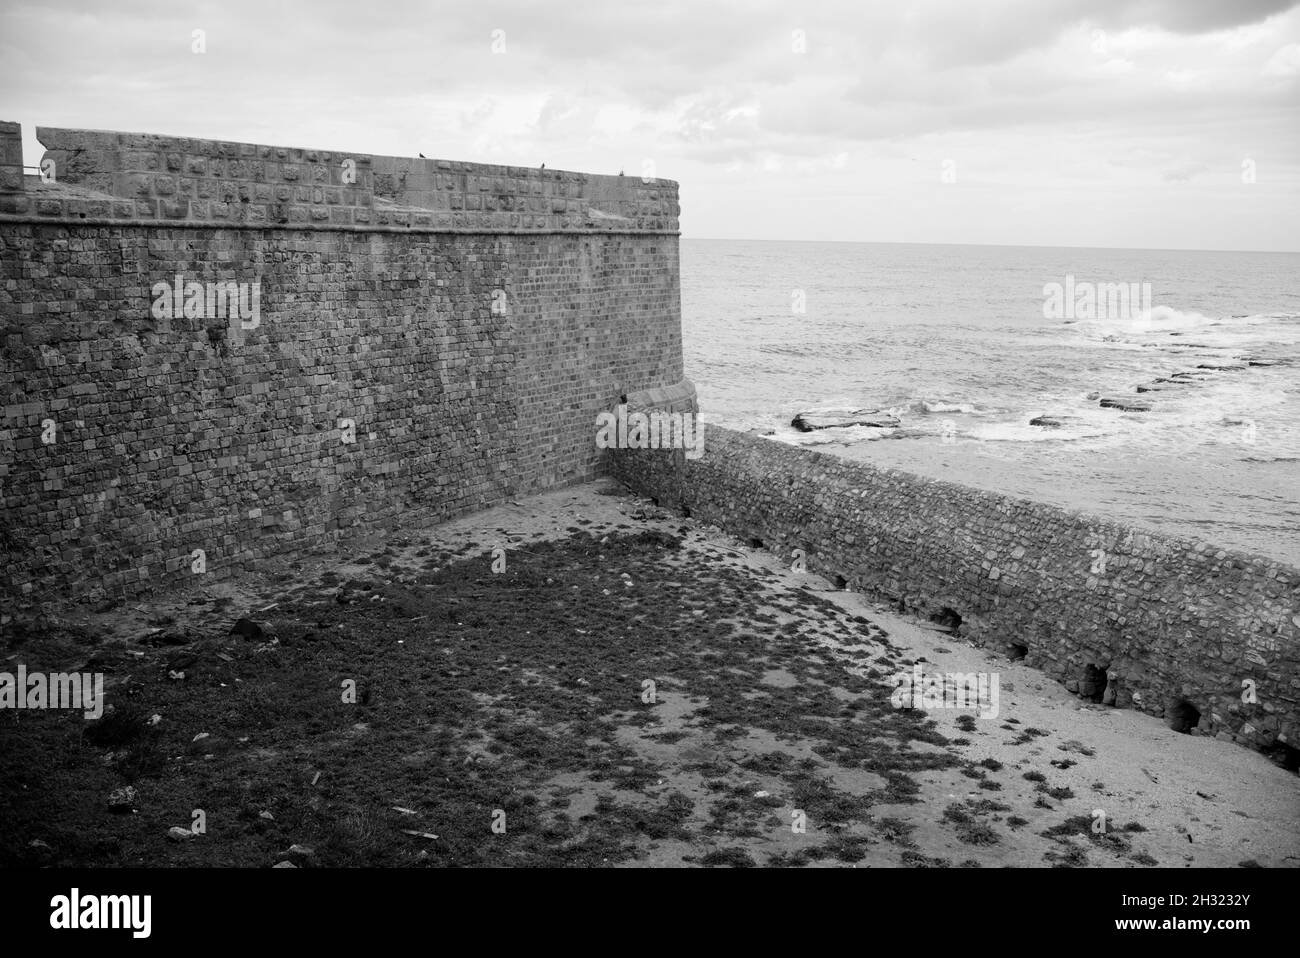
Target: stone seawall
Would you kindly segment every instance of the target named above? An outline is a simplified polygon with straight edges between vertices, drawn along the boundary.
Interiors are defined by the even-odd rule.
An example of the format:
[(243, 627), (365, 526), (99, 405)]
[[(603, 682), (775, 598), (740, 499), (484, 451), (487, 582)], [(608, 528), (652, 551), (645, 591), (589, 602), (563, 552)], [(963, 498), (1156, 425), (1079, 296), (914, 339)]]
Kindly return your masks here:
[(1228, 737), (1294, 761), (1300, 737), (1300, 569), (1202, 543), (1148, 533), (1079, 513), (906, 474), (709, 426), (702, 458), (692, 461), (673, 450), (619, 450), (610, 452), (610, 472), (635, 490), (794, 561), (800, 549), (809, 569), (845, 586), (954, 626), (977, 643), (1000, 647), (1095, 701), (1163, 716), (1177, 729)]
[(628, 391), (682, 379), (675, 183), (624, 178), (83, 131), (41, 131), (55, 178), (22, 177), (17, 125), (0, 123), (0, 566), (0, 601), (8, 608), (134, 592), (203, 575), (225, 577), (255, 561), (370, 527), (396, 525), (411, 502), (450, 516), (598, 474), (594, 417)]

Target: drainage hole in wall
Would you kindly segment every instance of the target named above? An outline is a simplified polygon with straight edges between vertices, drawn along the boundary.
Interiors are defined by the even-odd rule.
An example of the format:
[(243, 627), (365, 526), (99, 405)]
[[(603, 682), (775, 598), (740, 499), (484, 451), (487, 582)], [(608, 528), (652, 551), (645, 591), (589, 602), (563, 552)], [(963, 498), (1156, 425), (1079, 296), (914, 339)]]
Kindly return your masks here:
[(1170, 728), (1185, 735), (1198, 725), (1200, 718), (1200, 712), (1189, 701), (1179, 699), (1170, 703), (1166, 710), (1166, 718)]
[(1108, 681), (1107, 677), (1108, 667), (1099, 667), (1088, 663), (1085, 667), (1079, 682), (1079, 695), (1090, 700), (1095, 703), (1101, 703), (1104, 697)]
[(1264, 754), (1276, 761), (1289, 771), (1300, 771), (1300, 749), (1284, 743), (1275, 743), (1274, 745), (1264, 750)]
[(760, 538), (754, 537), (749, 538), (749, 546), (754, 549), (764, 549), (764, 542)]
[(934, 613), (929, 617), (930, 621), (951, 632), (955, 633), (962, 623), (962, 616), (950, 607), (944, 606), (938, 612)]
[(1011, 661), (1018, 661), (1026, 658), (1028, 651), (1027, 645), (1015, 643), (1011, 643), (1008, 654)]
[(691, 512), (690, 507), (683, 503), (681, 506), (681, 513), (684, 518), (691, 518)]
[(835, 588), (838, 590), (847, 590), (848, 586), (848, 582), (846, 578), (841, 575), (835, 575), (832, 580)]

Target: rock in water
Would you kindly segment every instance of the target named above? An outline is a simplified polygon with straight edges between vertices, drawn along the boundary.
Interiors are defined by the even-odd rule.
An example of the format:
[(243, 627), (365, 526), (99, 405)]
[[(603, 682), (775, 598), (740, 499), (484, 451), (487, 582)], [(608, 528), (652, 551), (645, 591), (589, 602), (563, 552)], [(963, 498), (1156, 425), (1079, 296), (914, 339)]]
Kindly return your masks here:
[(896, 428), (901, 424), (896, 416), (874, 410), (834, 410), (822, 412), (808, 412), (797, 414), (791, 422), (792, 426), (802, 432), (809, 432), (822, 429), (861, 426), (881, 428)]
[(1100, 399), (1099, 405), (1104, 408), (1114, 408), (1122, 411), (1137, 412), (1148, 412), (1152, 410), (1152, 404), (1146, 400), (1132, 399), (1125, 397), (1104, 397)]
[(1045, 416), (1037, 416), (1029, 421), (1029, 425), (1050, 428), (1059, 428), (1063, 425), (1059, 420), (1053, 417)]

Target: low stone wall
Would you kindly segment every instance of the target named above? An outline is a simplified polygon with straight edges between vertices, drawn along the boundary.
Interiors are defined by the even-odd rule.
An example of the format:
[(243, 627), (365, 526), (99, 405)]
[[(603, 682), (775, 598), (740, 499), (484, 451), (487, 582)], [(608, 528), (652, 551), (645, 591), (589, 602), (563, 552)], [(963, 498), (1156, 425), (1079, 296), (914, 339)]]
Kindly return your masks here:
[(1279, 750), (1292, 762), (1300, 734), (1300, 569), (1198, 542), (1153, 534), (1078, 513), (855, 462), (710, 425), (701, 458), (692, 462), (672, 450), (619, 450), (610, 452), (609, 471), (635, 490), (794, 561), (794, 550), (802, 550), (809, 570), (905, 609), (948, 622), (980, 644), (1000, 647), (1094, 700), (1164, 716), (1176, 728), (1235, 739), (1254, 748)]

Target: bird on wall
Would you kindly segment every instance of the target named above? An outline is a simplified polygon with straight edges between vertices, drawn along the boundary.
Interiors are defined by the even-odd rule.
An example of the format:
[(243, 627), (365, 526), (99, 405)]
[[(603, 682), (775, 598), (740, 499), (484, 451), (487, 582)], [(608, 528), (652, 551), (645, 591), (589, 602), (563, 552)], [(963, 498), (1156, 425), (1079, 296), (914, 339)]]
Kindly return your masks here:
[(422, 153), (420, 153), (418, 154), (419, 158), (428, 158)]
[(544, 162), (543, 162), (540, 167), (541, 170), (545, 170), (546, 166)]

